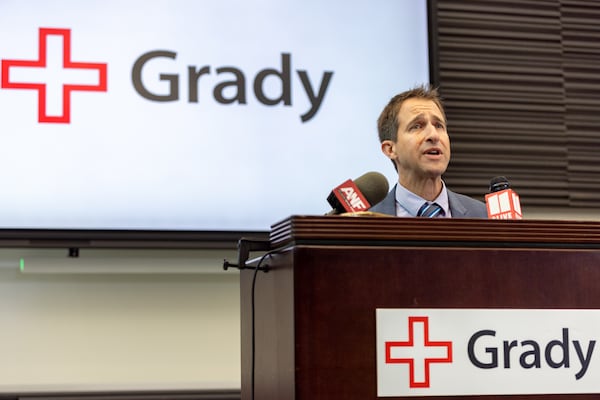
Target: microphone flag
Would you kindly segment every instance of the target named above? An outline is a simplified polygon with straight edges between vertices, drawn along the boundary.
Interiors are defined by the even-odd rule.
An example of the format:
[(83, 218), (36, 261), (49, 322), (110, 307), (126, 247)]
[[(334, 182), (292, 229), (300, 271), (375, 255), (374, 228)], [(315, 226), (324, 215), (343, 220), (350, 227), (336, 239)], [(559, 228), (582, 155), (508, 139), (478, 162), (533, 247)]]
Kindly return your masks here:
[(492, 178), (490, 189), (492, 191), (485, 196), (487, 210), (489, 219), (522, 219), (522, 214), (519, 195), (511, 188), (506, 178), (502, 177)]

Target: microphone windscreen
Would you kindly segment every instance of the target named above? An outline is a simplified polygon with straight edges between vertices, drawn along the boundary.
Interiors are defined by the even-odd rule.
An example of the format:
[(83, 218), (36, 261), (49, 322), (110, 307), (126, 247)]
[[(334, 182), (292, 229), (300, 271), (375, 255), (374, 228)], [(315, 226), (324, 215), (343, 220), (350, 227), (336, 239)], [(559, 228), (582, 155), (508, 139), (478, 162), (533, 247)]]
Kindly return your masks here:
[(365, 197), (370, 204), (372, 206), (382, 201), (387, 195), (389, 188), (388, 180), (383, 174), (376, 172), (368, 172), (354, 180), (354, 182), (360, 191)]
[(495, 177), (490, 180), (490, 185), (489, 192), (492, 193), (496, 192), (510, 188), (510, 184), (505, 176), (499, 176)]

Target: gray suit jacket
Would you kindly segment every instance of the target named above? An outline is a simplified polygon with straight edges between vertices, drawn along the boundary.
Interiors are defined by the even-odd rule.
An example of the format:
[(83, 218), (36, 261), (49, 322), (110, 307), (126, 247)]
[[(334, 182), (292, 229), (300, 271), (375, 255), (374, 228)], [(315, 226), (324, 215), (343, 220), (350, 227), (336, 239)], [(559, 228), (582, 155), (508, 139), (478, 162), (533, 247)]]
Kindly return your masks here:
[[(461, 194), (455, 193), (447, 189), (450, 211), (453, 218), (488, 218), (486, 205), (482, 202)], [(395, 200), (396, 187), (394, 186), (384, 199), (379, 203), (370, 208), (369, 211), (392, 215), (396, 215), (396, 198)]]

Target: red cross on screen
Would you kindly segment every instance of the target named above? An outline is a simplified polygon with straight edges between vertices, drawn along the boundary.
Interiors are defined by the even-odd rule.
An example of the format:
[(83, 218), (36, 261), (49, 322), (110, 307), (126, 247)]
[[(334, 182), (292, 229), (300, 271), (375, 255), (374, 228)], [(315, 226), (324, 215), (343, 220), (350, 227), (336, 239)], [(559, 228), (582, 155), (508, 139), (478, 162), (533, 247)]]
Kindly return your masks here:
[[(97, 63), (75, 62), (71, 61), (71, 33), (70, 29), (39, 28), (39, 51), (38, 60), (2, 60), (2, 76), (1, 87), (9, 89), (23, 89), (36, 90), (38, 94), (38, 122), (69, 123), (71, 108), (71, 91), (107, 91), (107, 63)], [(93, 84), (88, 76), (78, 77), (77, 82), (64, 82), (58, 86), (55, 94), (48, 89), (56, 82), (50, 82), (44, 78), (42, 79), (29, 78), (25, 81), (18, 78), (11, 79), (11, 73), (14, 75), (20, 73), (29, 72), (34, 74), (48, 69), (49, 59), (48, 55), (49, 41), (59, 39), (62, 46), (62, 54), (54, 55), (51, 59), (63, 60), (58, 67), (66, 73), (74, 74), (78, 72), (91, 71), (97, 78), (93, 77)], [(57, 113), (50, 113), (48, 109), (49, 98), (59, 102)]]

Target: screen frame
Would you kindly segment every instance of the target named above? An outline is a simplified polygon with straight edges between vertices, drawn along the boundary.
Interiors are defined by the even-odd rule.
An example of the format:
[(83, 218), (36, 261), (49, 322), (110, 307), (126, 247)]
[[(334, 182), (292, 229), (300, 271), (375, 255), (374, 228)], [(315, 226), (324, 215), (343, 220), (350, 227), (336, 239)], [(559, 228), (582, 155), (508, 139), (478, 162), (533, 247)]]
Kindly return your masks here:
[(250, 238), (266, 242), (269, 238), (269, 231), (190, 231), (168, 230), (109, 230), (65, 229), (0, 229), (0, 248), (66, 248), (70, 250), (70, 256), (76, 257), (78, 249), (85, 248), (108, 249), (235, 249), (241, 238)]

